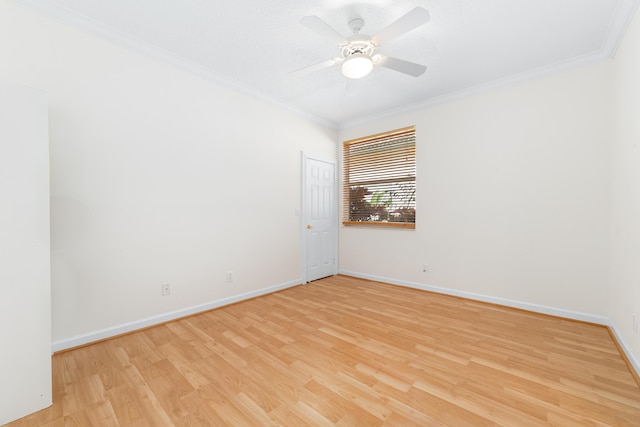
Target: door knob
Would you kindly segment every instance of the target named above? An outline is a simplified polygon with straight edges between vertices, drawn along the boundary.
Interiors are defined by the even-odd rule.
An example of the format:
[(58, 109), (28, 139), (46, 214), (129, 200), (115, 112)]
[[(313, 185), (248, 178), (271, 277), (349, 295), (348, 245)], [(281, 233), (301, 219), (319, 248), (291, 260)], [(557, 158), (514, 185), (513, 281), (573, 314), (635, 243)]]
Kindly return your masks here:
[(310, 225), (311, 224), (307, 225), (307, 229), (311, 229), (313, 227)]

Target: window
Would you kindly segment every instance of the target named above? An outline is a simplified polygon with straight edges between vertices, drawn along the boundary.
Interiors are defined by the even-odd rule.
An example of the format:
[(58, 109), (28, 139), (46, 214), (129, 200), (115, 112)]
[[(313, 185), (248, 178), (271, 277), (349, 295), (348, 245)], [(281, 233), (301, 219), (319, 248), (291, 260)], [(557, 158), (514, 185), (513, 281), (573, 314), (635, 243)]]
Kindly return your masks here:
[(366, 225), (415, 228), (416, 208), (415, 200), (416, 190), (416, 172), (415, 127), (410, 127), (343, 142), (343, 225)]

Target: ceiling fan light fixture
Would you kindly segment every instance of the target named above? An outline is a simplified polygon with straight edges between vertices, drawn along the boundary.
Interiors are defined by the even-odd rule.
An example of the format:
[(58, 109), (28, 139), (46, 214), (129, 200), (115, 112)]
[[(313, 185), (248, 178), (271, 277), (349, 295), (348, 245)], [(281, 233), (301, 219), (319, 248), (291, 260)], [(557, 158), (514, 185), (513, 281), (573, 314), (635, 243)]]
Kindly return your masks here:
[(342, 74), (346, 77), (352, 79), (356, 79), (363, 78), (371, 72), (373, 68), (373, 61), (368, 55), (364, 54), (353, 54), (344, 60), (341, 68)]

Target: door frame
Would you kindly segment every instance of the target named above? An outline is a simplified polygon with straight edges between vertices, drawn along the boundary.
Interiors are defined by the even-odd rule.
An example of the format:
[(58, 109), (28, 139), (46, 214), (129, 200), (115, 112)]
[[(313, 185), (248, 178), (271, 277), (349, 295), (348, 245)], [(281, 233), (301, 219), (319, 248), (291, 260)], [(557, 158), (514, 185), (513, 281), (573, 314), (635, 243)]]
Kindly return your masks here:
[(334, 275), (338, 273), (338, 223), (339, 219), (338, 168), (337, 160), (311, 154), (301, 151), (301, 158), (301, 214), (300, 227), (302, 239), (302, 284), (308, 283), (307, 237), (306, 224), (308, 224), (307, 199), (307, 193), (306, 189), (307, 181), (306, 177), (308, 160), (316, 160), (334, 165), (334, 195), (333, 193), (334, 204), (332, 225), (333, 241), (333, 246), (331, 250), (334, 260)]

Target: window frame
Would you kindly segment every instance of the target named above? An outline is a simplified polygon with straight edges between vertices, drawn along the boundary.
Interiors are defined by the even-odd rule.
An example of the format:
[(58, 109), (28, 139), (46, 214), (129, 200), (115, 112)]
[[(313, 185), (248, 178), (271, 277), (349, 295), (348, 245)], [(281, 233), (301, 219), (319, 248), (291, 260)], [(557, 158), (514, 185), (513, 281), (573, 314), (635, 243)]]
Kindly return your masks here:
[[(350, 140), (343, 141), (342, 164), (342, 203), (342, 225), (347, 226), (380, 227), (410, 229), (416, 229), (416, 191), (417, 179), (416, 134), (415, 125)], [(405, 143), (410, 140), (408, 147), (411, 158), (408, 162), (408, 170), (412, 170), (413, 174), (403, 178), (390, 178), (386, 180), (391, 183), (410, 182), (412, 189), (411, 201), (409, 199), (409, 209), (413, 209), (413, 222), (405, 221), (374, 220), (358, 221), (351, 218), (351, 189), (359, 183), (350, 178), (352, 161), (350, 153), (350, 148), (362, 143), (362, 145), (388, 142)], [(370, 163), (380, 162), (381, 155), (373, 158)], [(371, 173), (371, 166), (365, 166), (366, 173)], [(385, 181), (385, 178), (377, 178), (372, 181)], [(394, 170), (391, 165), (388, 170)], [(396, 149), (392, 147), (389, 151)]]

